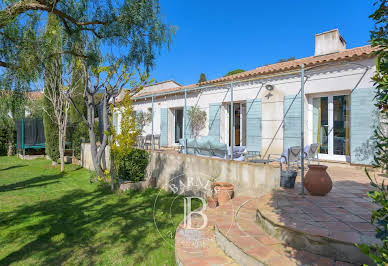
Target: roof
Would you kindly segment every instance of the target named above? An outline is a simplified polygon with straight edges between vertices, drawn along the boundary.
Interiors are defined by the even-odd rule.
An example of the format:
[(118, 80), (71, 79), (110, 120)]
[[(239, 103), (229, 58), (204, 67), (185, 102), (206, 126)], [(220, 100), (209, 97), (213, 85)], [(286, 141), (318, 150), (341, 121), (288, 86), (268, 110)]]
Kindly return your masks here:
[(26, 92), (26, 96), (31, 100), (33, 101), (39, 99), (43, 98), (44, 96), (44, 94), (40, 91), (29, 91), (31, 92)]
[[(364, 57), (368, 57), (372, 56), (374, 52), (378, 50), (378, 48), (367, 45), (366, 46), (358, 47), (330, 54), (324, 55), (314, 56), (283, 62), (262, 66), (255, 69), (232, 75), (212, 80), (207, 81), (200, 83), (183, 86), (176, 88), (171, 88), (157, 91), (158, 93), (179, 92), (186, 88), (187, 89), (205, 85), (220, 83), (236, 80), (242, 80), (251, 78), (257, 76), (263, 75), (283, 72), (295, 70), (300, 68), (303, 63), (306, 67), (310, 67), (328, 63), (332, 62), (343, 61), (349, 61), (357, 59)], [(151, 96), (153, 92), (140, 92), (133, 98), (147, 96)]]

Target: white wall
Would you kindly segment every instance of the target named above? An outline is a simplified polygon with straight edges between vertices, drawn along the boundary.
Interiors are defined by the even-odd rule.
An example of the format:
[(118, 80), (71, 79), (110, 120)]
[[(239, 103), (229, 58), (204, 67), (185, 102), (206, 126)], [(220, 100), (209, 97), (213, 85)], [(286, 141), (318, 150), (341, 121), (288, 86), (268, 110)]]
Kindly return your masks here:
[[(285, 76), (263, 79), (264, 80), (241, 82), (234, 82), (234, 102), (244, 101), (258, 97), (262, 99), (262, 151), (265, 151), (269, 143), (274, 136), (276, 130), (279, 126), (283, 117), (283, 97), (286, 95), (295, 95), (299, 91), (301, 84), (300, 75), (289, 75)], [(306, 70), (305, 74), (308, 78), (305, 84), (305, 119), (306, 143), (312, 143), (312, 104), (311, 99), (314, 94), (331, 93), (339, 92), (346, 94), (350, 92), (360, 80), (365, 71), (365, 68), (353, 65), (335, 64), (337, 65), (324, 68), (318, 68), (311, 70)], [(197, 106), (208, 113), (210, 103), (230, 102), (230, 92), (227, 85), (204, 90), (201, 92), (191, 92), (187, 94), (187, 106), (199, 105)], [(160, 108), (175, 108), (184, 106), (184, 95), (182, 94), (169, 95), (160, 97), (155, 97), (154, 106), (154, 134), (160, 134)], [(371, 67), (357, 86), (359, 88), (369, 88), (373, 86), (373, 82), (371, 79), (375, 72), (375, 58), (356, 61), (355, 63)], [(281, 128), (271, 147), (270, 153), (277, 153), (282, 151), (283, 133)], [(134, 101), (135, 110), (147, 111), (151, 106), (151, 97)], [(257, 95), (263, 83), (274, 85), (273, 96), (266, 98), (268, 91), (263, 87), (259, 95)], [(145, 134), (151, 134), (151, 125), (145, 126)], [(200, 135), (208, 135), (208, 125), (200, 133)], [(169, 122), (169, 127), (172, 126), (172, 118)], [(221, 116), (221, 121), (228, 121)], [(223, 125), (221, 125), (221, 132), (224, 132)]]

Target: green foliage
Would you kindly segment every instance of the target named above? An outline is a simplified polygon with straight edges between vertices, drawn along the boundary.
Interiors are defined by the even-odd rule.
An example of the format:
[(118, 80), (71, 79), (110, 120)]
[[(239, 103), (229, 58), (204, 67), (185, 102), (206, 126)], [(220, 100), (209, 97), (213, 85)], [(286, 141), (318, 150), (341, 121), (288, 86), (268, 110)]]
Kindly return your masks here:
[[(69, 116), (69, 120), (71, 127), (68, 137), (68, 139), (71, 143), (74, 155), (77, 159), (81, 159), (81, 140), (83, 139), (87, 142), (89, 142), (89, 137), (87, 125), (84, 123), (82, 118), (76, 110), (73, 105), (70, 105)], [(72, 68), (73, 66), (72, 73), (73, 76), (72, 81), (72, 85), (74, 89), (72, 97), (74, 103), (79, 111), (86, 117), (87, 113), (86, 105), (83, 97), (84, 89), (85, 83), (84, 85), (83, 79), (78, 78), (83, 75), (82, 68), (82, 59), (81, 59), (74, 56), (70, 59), (73, 61)], [(80, 41), (75, 44), (76, 46), (75, 50), (81, 54), (83, 50), (81, 36), (80, 37)]]
[(240, 73), (244, 72), (246, 71), (241, 69), (237, 69), (229, 72), (225, 75), (224, 76), (224, 77)]
[[(44, 111), (43, 119), (44, 129), (46, 144), (46, 153), (53, 161), (57, 161), (59, 158), (59, 132), (58, 127), (55, 121), (54, 110), (52, 102), (45, 96), (43, 105)], [(57, 51), (61, 49), (61, 44), (60, 27), (59, 22), (54, 15), (50, 14), (47, 22), (45, 35), (44, 37), (47, 43), (49, 43), (53, 51)], [(48, 63), (47, 61), (46, 67), (51, 69), (45, 73), (45, 84), (44, 93), (46, 93), (47, 84), (48, 80), (55, 79), (48, 77), (48, 75), (54, 75), (62, 71), (55, 71), (56, 64), (52, 63), (54, 60), (59, 60), (58, 57), (52, 57)], [(57, 93), (59, 94), (59, 83)]]
[(147, 151), (133, 148), (123, 156), (116, 165), (118, 170), (118, 175), (120, 179), (132, 181), (137, 182), (142, 180), (145, 178), (146, 170), (148, 163), (148, 155)]
[(206, 75), (203, 73), (201, 73), (200, 76), (198, 83), (204, 82), (207, 81)]
[(0, 126), (1, 136), (0, 141), (1, 145), (1, 149), (4, 153), (4, 150), (11, 151), (13, 153), (15, 145), (16, 136), (16, 132), (14, 120), (19, 120), (24, 118), (25, 110), (25, 104), (27, 100), (23, 91), (23, 84), (20, 84), (16, 78), (7, 71), (3, 76), (0, 81)]
[(188, 111), (188, 117), (191, 125), (192, 133), (196, 138), (198, 136), (200, 131), (206, 126), (207, 115), (205, 111), (201, 110), (198, 106), (195, 106), (189, 110)]
[[(388, 177), (388, 100), (388, 23), (388, 8), (386, 0), (380, 0), (376, 2), (378, 6), (377, 10), (370, 16), (375, 22), (375, 28), (371, 33), (371, 44), (378, 47), (376, 65), (376, 74), (373, 78), (376, 86), (376, 107), (378, 108), (380, 116), (380, 127), (375, 130), (375, 138), (376, 144), (373, 167), (382, 169), (385, 173), (385, 177)], [(383, 181), (380, 186), (376, 180), (372, 178), (366, 169), (366, 173), (374, 190), (370, 191), (367, 195), (380, 207), (376, 210), (372, 210), (371, 223), (377, 222), (376, 237), (382, 241), (382, 245), (369, 246), (365, 244), (359, 246), (363, 252), (372, 258), (377, 265), (387, 265), (388, 261), (388, 201), (387, 196), (388, 188)]]
[(42, 98), (34, 99), (28, 99), (26, 103), (26, 107), (29, 113), (28, 116), (30, 118), (41, 118), (43, 117), (43, 113), (44, 111), (42, 107), (43, 107), (45, 100), (43, 96)]

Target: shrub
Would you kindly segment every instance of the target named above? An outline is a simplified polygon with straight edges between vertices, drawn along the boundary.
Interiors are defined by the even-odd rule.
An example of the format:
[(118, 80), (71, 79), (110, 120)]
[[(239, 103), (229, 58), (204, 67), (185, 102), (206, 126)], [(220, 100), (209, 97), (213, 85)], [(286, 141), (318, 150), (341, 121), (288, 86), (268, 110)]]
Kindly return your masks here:
[(120, 179), (136, 182), (144, 180), (146, 171), (146, 168), (148, 164), (148, 153), (144, 150), (132, 148), (129, 152), (124, 155), (116, 164), (118, 171), (118, 175)]

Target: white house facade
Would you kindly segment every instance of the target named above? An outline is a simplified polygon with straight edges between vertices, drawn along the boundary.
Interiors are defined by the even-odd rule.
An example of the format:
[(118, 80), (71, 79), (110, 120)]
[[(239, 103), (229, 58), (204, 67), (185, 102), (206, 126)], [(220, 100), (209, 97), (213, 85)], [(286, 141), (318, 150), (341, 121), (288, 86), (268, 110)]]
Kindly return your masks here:
[[(184, 115), (185, 105), (186, 111), (195, 106), (207, 112), (207, 120), (205, 128), (200, 132), (200, 136), (214, 136), (227, 145), (246, 146), (248, 151), (258, 152), (264, 157), (270, 154), (281, 154), (286, 148), (300, 144), (301, 130), (301, 85), (304, 85), (303, 105), (304, 113), (304, 144), (319, 143), (319, 158), (329, 160), (350, 162), (356, 164), (370, 164), (373, 152), (373, 131), (377, 121), (374, 104), (374, 84), (371, 78), (375, 73), (375, 65), (376, 59), (373, 53), (375, 49), (369, 46), (346, 49), (346, 44), (337, 29), (315, 35), (315, 56), (308, 57), (259, 67), (249, 71), (197, 84), (183, 86), (173, 81), (162, 82), (149, 87), (134, 96), (133, 101), (135, 111), (153, 112), (153, 122), (146, 126), (144, 134), (160, 135), (160, 146), (176, 146), (180, 138), (191, 137), (190, 121)], [(301, 78), (302, 64), (304, 68), (304, 79)]]

